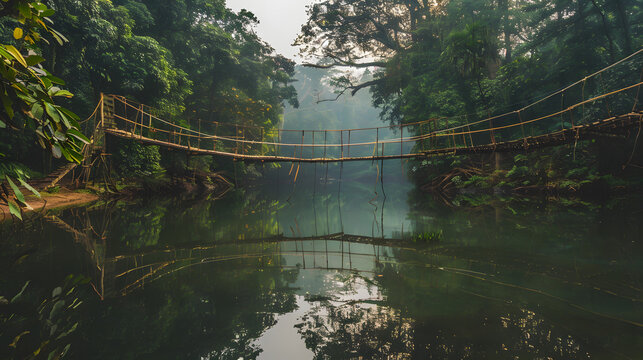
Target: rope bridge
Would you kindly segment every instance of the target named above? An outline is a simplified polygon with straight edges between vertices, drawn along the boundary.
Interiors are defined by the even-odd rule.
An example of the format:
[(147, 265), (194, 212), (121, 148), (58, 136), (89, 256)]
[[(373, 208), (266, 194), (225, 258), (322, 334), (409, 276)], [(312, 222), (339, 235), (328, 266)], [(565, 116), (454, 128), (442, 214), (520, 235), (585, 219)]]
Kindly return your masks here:
[(107, 134), (148, 144), (186, 151), (192, 154), (215, 155), (246, 161), (283, 162), (332, 162), (416, 158), (422, 158), (438, 155), (522, 151), (601, 137), (623, 138), (634, 126), (640, 127), (643, 122), (643, 113), (640, 108), (640, 89), (643, 82), (643, 48), (633, 54), (570, 85), (516, 110), (500, 114), (474, 114), (430, 119), (406, 124), (365, 128), (328, 130), (304, 130), (270, 129), (241, 123), (225, 123), (198, 119), (182, 124), (162, 118), (158, 110), (117, 95), (102, 95), (100, 102), (100, 127)]

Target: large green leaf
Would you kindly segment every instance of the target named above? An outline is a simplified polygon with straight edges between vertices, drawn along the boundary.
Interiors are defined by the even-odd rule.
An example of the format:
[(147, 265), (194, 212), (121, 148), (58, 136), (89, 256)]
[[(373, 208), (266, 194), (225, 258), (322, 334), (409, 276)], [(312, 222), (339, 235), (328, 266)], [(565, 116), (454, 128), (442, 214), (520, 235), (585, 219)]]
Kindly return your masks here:
[(41, 56), (37, 55), (31, 55), (27, 57), (26, 60), (27, 65), (32, 66), (34, 66), (46, 60)]
[(58, 111), (57, 111), (53, 105), (47, 102), (45, 102), (45, 109), (47, 113), (52, 119), (54, 122), (59, 123), (61, 122), (61, 118)]
[(10, 45), (5, 45), (5, 49), (22, 65), (26, 68), (28, 66), (26, 61), (22, 55), (14, 46)]
[(67, 134), (72, 136), (84, 143), (87, 144), (91, 143), (90, 142), (90, 140), (78, 130), (72, 128), (67, 131)]
[(18, 178), (18, 179), (22, 186), (23, 186), (30, 191), (36, 196), (39, 198), (41, 197), (40, 193), (34, 188), (30, 185), (24, 180), (22, 178)]
[(18, 201), (24, 205), (27, 205), (24, 196), (20, 190), (11, 179), (8, 175), (5, 175), (5, 177), (13, 191), (15, 196)]
[(8, 202), (10, 213), (12, 214), (18, 218), (22, 220), (22, 217), (21, 212), (19, 208), (14, 202), (10, 201)]

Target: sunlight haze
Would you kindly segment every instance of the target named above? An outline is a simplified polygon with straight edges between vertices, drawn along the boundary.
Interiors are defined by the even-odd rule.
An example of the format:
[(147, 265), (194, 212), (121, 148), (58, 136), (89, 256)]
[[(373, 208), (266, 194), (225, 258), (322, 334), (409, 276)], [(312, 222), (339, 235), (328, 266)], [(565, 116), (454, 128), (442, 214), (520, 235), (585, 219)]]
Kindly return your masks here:
[[(239, 11), (242, 9), (250, 10), (260, 21), (256, 28), (258, 35), (265, 41), (275, 48), (276, 52), (295, 60), (295, 56), (299, 50), (291, 45), (297, 37), (302, 25), (307, 19), (306, 12), (306, 6), (313, 2), (306, 0), (276, 0), (272, 1), (258, 0), (229, 0), (226, 5), (234, 11)], [(279, 15), (276, 15), (275, 9), (279, 9)]]

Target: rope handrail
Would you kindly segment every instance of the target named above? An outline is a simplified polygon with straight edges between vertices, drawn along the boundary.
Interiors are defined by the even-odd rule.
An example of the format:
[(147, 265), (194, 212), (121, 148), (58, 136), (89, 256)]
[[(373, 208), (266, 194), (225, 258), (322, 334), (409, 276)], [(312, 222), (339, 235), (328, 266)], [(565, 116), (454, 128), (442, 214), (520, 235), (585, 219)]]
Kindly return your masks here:
[[(182, 133), (181, 136), (192, 138), (198, 138), (206, 140), (220, 140), (252, 145), (265, 145), (304, 148), (347, 147), (368, 146), (378, 144), (395, 144), (413, 142), (428, 139), (434, 136), (457, 136), (494, 131), (515, 127), (539, 121), (566, 113), (588, 103), (643, 85), (643, 82), (640, 82), (609, 93), (599, 95), (581, 102), (572, 105), (565, 109), (540, 117), (512, 124), (481, 129), (450, 133), (444, 133), (450, 131), (454, 131), (479, 124), (488, 120), (436, 130), (426, 134), (403, 137), (384, 139), (380, 139), (376, 141), (340, 144), (336, 143), (319, 144), (299, 143), (286, 143), (270, 141), (265, 141), (249, 140), (242, 138), (235, 138), (204, 133), (178, 125), (171, 123), (141, 110), (141, 113), (145, 114), (162, 123), (190, 133)], [(132, 124), (146, 128), (171, 134), (176, 134), (176, 132), (156, 128), (130, 120), (115, 113), (115, 117)], [(330, 130), (298, 130), (298, 132), (325, 132)], [(489, 119), (497, 119), (502, 116), (496, 116)], [(520, 111), (515, 111), (508, 114), (515, 114)], [(343, 131), (353, 131), (351, 128)]]
[[(553, 92), (521, 108), (507, 112), (498, 115), (490, 116), (467, 125), (462, 125), (458, 127), (472, 126), (481, 123), (520, 113), (528, 109), (591, 79), (614, 67), (632, 59), (643, 52), (642, 48), (616, 62), (609, 65), (567, 86)], [(311, 130), (304, 130), (310, 132), (316, 131), (329, 132), (363, 131), (383, 129), (391, 129), (409, 127), (425, 124), (442, 120), (454, 120), (479, 115), (475, 113), (466, 114), (444, 117), (432, 118), (415, 122), (402, 124), (394, 124), (385, 126), (361, 128), (341, 129)], [(209, 120), (196, 120), (221, 126), (226, 126), (242, 128), (264, 129), (266, 131), (291, 132), (300, 132), (303, 130), (297, 129), (285, 129), (267, 130), (260, 126), (211, 121)], [(120, 100), (125, 104), (136, 109), (131, 103), (141, 105), (153, 109), (152, 107), (142, 104), (119, 95), (111, 95)], [(446, 131), (454, 129), (454, 128), (442, 129)], [(148, 111), (144, 113), (151, 115)]]
[[(629, 126), (642, 121), (638, 105), (639, 92), (637, 92), (632, 111), (622, 109), (622, 104), (630, 104), (629, 95), (616, 97), (620, 115), (613, 116), (610, 104), (613, 100), (606, 101), (607, 113), (600, 100), (640, 87), (643, 83), (643, 77), (632, 84), (608, 92), (602, 82), (602, 73), (643, 53), (642, 49), (567, 86), (518, 109), (470, 122), (468, 115), (436, 118), (405, 124), (362, 128), (318, 130), (268, 129), (259, 126), (198, 120), (198, 129), (163, 119), (155, 109), (118, 95), (105, 95), (90, 118), (96, 114), (99, 108), (106, 117), (118, 121), (126, 127), (120, 127), (116, 121), (108, 121), (103, 129), (115, 135), (153, 144), (209, 154), (229, 156), (238, 159), (281, 161), (342, 161), (374, 159), (409, 158), (434, 154), (447, 154), (463, 150), (476, 152), (475, 148), (495, 151), (498, 145), (514, 149), (522, 143), (525, 149), (532, 143), (539, 144), (543, 141), (549, 143), (557, 142), (548, 137), (579, 138), (579, 131), (590, 133), (596, 129), (609, 132), (608, 127), (603, 127), (606, 121), (612, 121), (617, 126)], [(560, 111), (556, 105), (542, 106), (536, 111), (530, 109), (557, 95), (562, 94)], [(597, 87), (592, 86), (590, 98), (585, 99), (587, 80), (601, 75), (601, 81)], [(537, 123), (560, 116), (560, 123), (529, 127), (531, 137), (525, 130), (525, 125)], [(575, 103), (565, 107), (564, 100), (569, 98), (565, 92), (579, 84), (583, 86), (572, 94)], [(598, 122), (588, 123), (586, 113), (586, 105), (598, 102), (598, 106), (589, 107), (592, 116), (601, 116)], [(399, 136), (391, 135), (380, 138), (380, 129), (393, 129), (400, 128)], [(315, 134), (324, 132), (324, 142), (315, 142)], [(324, 158), (315, 158), (315, 151), (323, 147)], [(283, 156), (285, 148), (295, 149), (292, 156)], [(368, 156), (362, 156), (364, 147), (373, 147)], [(299, 134), (300, 141), (294, 141), (292, 135), (283, 138), (284, 134)], [(625, 75), (620, 75), (615, 84), (622, 84), (625, 80)], [(202, 131), (202, 123), (217, 125), (206, 127), (207, 131)], [(573, 121), (576, 113), (581, 113), (581, 120)], [(520, 126), (520, 131), (502, 132)], [(327, 141), (329, 133), (334, 133), (334, 140)], [(458, 122), (453, 119), (465, 119), (466, 123)], [(107, 104), (108, 110), (103, 110), (102, 104)], [(477, 134), (488, 133), (489, 138)], [(335, 149), (327, 156), (327, 149)], [(396, 143), (398, 148), (391, 152)], [(410, 128), (405, 134), (404, 127)], [(429, 151), (425, 150), (428, 141)]]

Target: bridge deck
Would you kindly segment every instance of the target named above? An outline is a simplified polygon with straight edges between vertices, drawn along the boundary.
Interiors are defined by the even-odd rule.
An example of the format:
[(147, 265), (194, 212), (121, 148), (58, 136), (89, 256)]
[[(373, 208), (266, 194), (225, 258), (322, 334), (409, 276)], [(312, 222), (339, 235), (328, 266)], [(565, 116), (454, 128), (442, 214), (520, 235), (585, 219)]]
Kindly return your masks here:
[[(194, 154), (223, 156), (232, 158), (236, 160), (270, 162), (302, 162), (313, 163), (336, 162), (417, 158), (443, 155), (464, 154), (478, 154), (498, 152), (506, 152), (525, 151), (583, 140), (602, 137), (621, 137), (617, 132), (639, 125), (643, 122), (643, 112), (633, 112), (626, 114), (608, 118), (588, 124), (574, 126), (570, 128), (536, 136), (529, 136), (515, 140), (471, 146), (460, 146), (431, 149), (415, 153), (403, 153), (386, 155), (376, 154), (369, 156), (319, 157), (312, 158), (292, 156), (242, 154), (210, 149), (205, 149), (152, 138), (132, 132), (114, 128), (105, 128), (104, 132), (110, 135), (126, 139), (130, 139), (144, 144), (155, 145), (184, 151)], [(302, 149), (309, 144), (301, 144)]]

